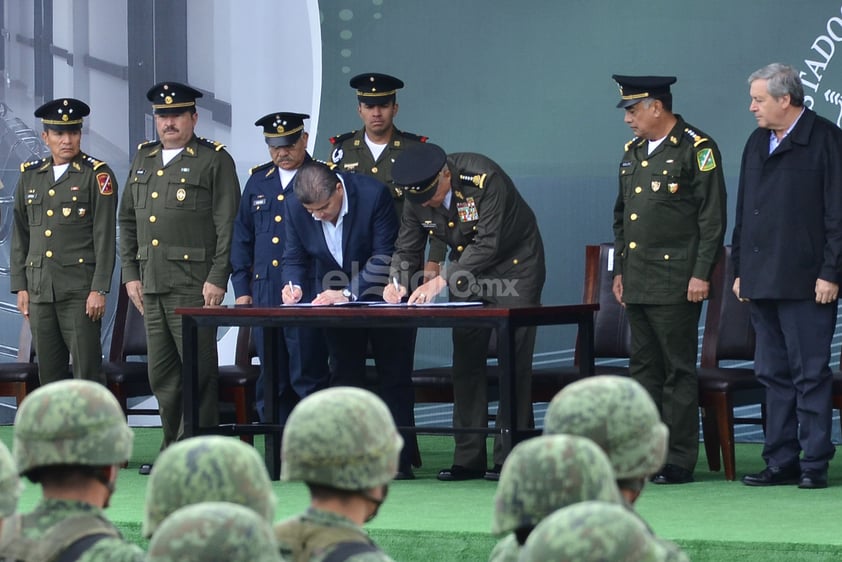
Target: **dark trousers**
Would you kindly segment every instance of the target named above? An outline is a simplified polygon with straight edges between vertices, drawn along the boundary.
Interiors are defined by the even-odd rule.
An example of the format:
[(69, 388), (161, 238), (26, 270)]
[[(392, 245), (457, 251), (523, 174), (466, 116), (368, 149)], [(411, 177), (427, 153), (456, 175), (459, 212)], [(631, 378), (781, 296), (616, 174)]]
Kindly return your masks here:
[(830, 345), (835, 329), (837, 314), (837, 303), (821, 305), (812, 300), (755, 300), (750, 303), (752, 321), (756, 334), (755, 371), (758, 379), (766, 388), (766, 432), (763, 458), (769, 466), (785, 466), (799, 462), (799, 454), (804, 451), (800, 463), (801, 469), (826, 469), (835, 452), (831, 438), (832, 416), (832, 375), (830, 367)]
[[(372, 329), (326, 329), (326, 335), (331, 357), (331, 373), (330, 386), (351, 386), (363, 388), (370, 386), (366, 377), (366, 362), (369, 340), (378, 378), (378, 387), (374, 389), (388, 407), (397, 426), (414, 426), (414, 395), (411, 378), (414, 361), (414, 343), (415, 329), (376, 328)], [(408, 467), (414, 459), (416, 449), (414, 432), (405, 430), (400, 432), (405, 441), (400, 460), (401, 467)]]
[(631, 334), (630, 376), (639, 382), (649, 393), (659, 409), (663, 423), (669, 428), (669, 446), (666, 462), (693, 471), (698, 458), (699, 438), (698, 382), (696, 371), (698, 344), (698, 325), (701, 309), (701, 303), (687, 303), (663, 305), (627, 304), (626, 309), (630, 324)]
[(72, 356), (74, 377), (93, 381), (105, 384), (106, 380), (102, 368), (101, 321), (92, 321), (85, 313), (87, 295), (50, 303), (30, 303), (30, 325), (39, 366), (39, 377), (41, 385), (68, 378), (70, 358)]

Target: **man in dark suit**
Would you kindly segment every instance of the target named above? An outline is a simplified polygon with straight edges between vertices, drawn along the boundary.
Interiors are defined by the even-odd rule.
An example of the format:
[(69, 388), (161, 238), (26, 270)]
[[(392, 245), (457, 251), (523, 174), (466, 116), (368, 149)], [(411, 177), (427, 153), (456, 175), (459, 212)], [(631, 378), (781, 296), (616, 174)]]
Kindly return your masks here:
[[(302, 288), (309, 278), (311, 268), (315, 269), (317, 297), (311, 302), (316, 305), (330, 305), (360, 300), (381, 301), (383, 286), (390, 281), (386, 275), (398, 230), (398, 222), (390, 194), (385, 185), (376, 179), (356, 174), (338, 174), (322, 163), (310, 162), (300, 168), (294, 182), (294, 196), (288, 199), (283, 270), (284, 286), (282, 296), (284, 304), (298, 303), (303, 297)], [(367, 343), (370, 339), (380, 382), (379, 394), (389, 408), (398, 426), (411, 426), (414, 403), (411, 376), (413, 356), (412, 331), (403, 329), (334, 329), (326, 330), (331, 359), (331, 386), (364, 386)], [(413, 479), (411, 468), (412, 453), (404, 446), (396, 479)]]
[[(501, 167), (484, 155), (469, 153), (446, 154), (439, 146), (427, 143), (407, 149), (394, 163), (393, 178), (408, 194), (400, 232), (391, 264), (392, 275), (400, 279), (400, 286), (388, 285), (384, 290), (384, 300), (396, 302), (413, 289), (408, 298), (409, 304), (429, 302), (449, 285), (451, 301), (475, 301), (506, 306), (539, 304), (545, 277), (544, 250), (535, 215)], [(486, 366), (491, 330), (482, 328), (454, 328), (453, 335), (454, 428), (486, 427), (488, 416)], [(457, 433), (453, 466), (439, 471), (438, 479), (446, 481), (482, 478), (497, 481), (504, 457), (500, 439), (495, 442), (493, 468), (487, 471), (486, 435)], [(531, 411), (531, 370), (536, 331), (534, 327), (517, 329), (515, 335), (515, 360), (517, 372), (517, 426), (527, 428)], [(436, 237), (451, 248), (450, 261), (438, 275), (427, 281), (421, 275), (424, 249), (429, 237)], [(504, 420), (507, 412), (500, 410), (497, 415)]]
[(755, 372), (766, 388), (767, 419), (763, 457), (768, 467), (759, 473), (746, 475), (742, 482), (754, 486), (797, 484), (801, 488), (826, 488), (828, 465), (835, 451), (831, 438), (832, 408), (832, 376), (830, 366), (830, 346), (836, 323), (842, 252), (842, 130), (804, 106), (804, 90), (797, 71), (791, 67), (775, 63), (755, 71), (749, 78), (751, 102), (749, 107), (759, 126), (747, 140), (742, 159), (732, 253), (735, 275), (733, 291), (741, 301), (750, 301), (752, 321), (756, 333)]

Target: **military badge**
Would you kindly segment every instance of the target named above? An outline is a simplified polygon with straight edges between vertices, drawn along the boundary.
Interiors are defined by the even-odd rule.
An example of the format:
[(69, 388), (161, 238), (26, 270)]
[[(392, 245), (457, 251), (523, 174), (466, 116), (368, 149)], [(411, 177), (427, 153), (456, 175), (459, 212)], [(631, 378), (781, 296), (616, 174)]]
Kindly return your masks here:
[(192, 147), (188, 146), (186, 148), (185, 146), (185, 151), (192, 156), (193, 155), (195, 155), (195, 151)]
[(659, 181), (653, 180), (650, 185), (652, 191), (654, 192), (658, 192), (661, 186), (661, 182)]
[(464, 200), (464, 197), (460, 190), (454, 190), (454, 196), (461, 200)]
[(77, 171), (80, 170), (81, 170), (81, 166), (77, 162), (73, 162), (73, 166)]
[(110, 174), (103, 172), (97, 174), (96, 178), (99, 188), (100, 194), (105, 196), (113, 194), (113, 184), (111, 180)]
[(77, 210), (77, 212), (79, 217), (82, 218), (86, 215), (86, 209), (81, 207)]
[(668, 183), (668, 191), (672, 194), (678, 193), (677, 192), (679, 188), (679, 184), (674, 182), (670, 182), (672, 183)]
[(699, 170), (704, 172), (714, 170), (716, 167), (713, 151), (709, 148), (703, 148), (697, 152), (696, 157)]
[(67, 207), (63, 207), (62, 210), (62, 215), (67, 218), (68, 217), (71, 215), (72, 211), (72, 209)]
[(457, 202), (457, 209), (460, 222), (470, 222), (477, 221), (479, 217), (475, 202), (473, 197), (467, 197), (464, 202)]
[(176, 193), (176, 199), (180, 202), (184, 201), (186, 198), (186, 194), (187, 196), (186, 190), (183, 188), (179, 188)]
[(343, 159), (344, 155), (344, 151), (339, 147), (337, 147), (337, 148), (333, 150), (331, 155), (331, 159), (334, 164), (337, 164)]
[(355, 162), (353, 163), (349, 163), (343, 164), (343, 170), (350, 172), (354, 172), (357, 167), (358, 167), (359, 163), (360, 162)]

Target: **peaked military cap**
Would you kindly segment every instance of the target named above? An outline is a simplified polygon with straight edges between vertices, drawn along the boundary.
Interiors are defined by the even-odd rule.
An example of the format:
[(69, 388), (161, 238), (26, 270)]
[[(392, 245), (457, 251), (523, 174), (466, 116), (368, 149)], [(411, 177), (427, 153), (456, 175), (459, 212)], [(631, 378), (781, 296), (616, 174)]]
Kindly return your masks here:
[(399, 79), (389, 75), (376, 73), (367, 73), (358, 75), (350, 79), (350, 86), (356, 89), (358, 101), (370, 105), (379, 105), (386, 104), (395, 99), (396, 95), (396, 90), (404, 87), (404, 83)]
[(392, 179), (395, 184), (403, 188), (407, 196), (417, 203), (424, 203), (432, 197), (436, 191), (438, 176), (446, 162), (447, 156), (442, 148), (432, 143), (424, 143), (413, 146), (400, 154), (396, 159), (392, 168)]
[(310, 115), (290, 112), (280, 112), (266, 115), (257, 120), (254, 125), (263, 127), (263, 132), (266, 142), (269, 146), (278, 147), (288, 146), (293, 144), (300, 138), (304, 128), (304, 119), (308, 119)]
[(40, 118), (45, 128), (62, 131), (81, 130), (83, 122), (83, 117), (89, 115), (90, 109), (87, 104), (77, 99), (71, 98), (61, 98), (47, 102), (34, 111), (34, 116)]
[(670, 76), (628, 76), (615, 74), (612, 77), (618, 85), (621, 93), (621, 99), (616, 106), (619, 108), (626, 108), (634, 105), (645, 98), (658, 98), (666, 95), (670, 93), (670, 85), (677, 81), (676, 77)]
[(175, 82), (161, 82), (151, 87), (147, 93), (148, 100), (152, 102), (153, 112), (160, 115), (167, 114), (171, 115), (183, 113), (196, 105), (195, 100), (203, 96), (201, 92), (187, 85)]

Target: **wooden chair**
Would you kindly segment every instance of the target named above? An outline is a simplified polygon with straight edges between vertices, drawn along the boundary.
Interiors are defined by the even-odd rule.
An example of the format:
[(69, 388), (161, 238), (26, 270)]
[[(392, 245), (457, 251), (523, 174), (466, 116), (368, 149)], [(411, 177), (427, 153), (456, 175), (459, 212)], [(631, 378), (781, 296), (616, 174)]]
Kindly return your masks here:
[[(583, 295), (583, 303), (599, 303), (600, 309), (594, 315), (594, 354), (597, 359), (629, 359), (631, 335), (625, 309), (617, 303), (612, 291), (613, 275), (609, 269), (613, 252), (613, 244), (604, 243), (600, 245), (588, 245), (585, 249), (585, 269)], [(582, 377), (578, 369), (578, 338), (575, 366), (555, 367), (539, 366), (533, 367), (532, 388), (532, 402), (549, 402), (560, 389)], [(453, 402), (451, 366), (415, 370), (412, 378), (417, 402)], [(628, 366), (596, 365), (595, 374), (628, 375)], [(488, 375), (490, 389), (489, 397), (497, 393), (498, 374), (495, 366), (489, 366)], [(496, 358), (496, 338), (493, 334), (489, 343), (489, 358)]]
[[(103, 365), (108, 387), (116, 397), (126, 415), (158, 415), (158, 409), (128, 408), (128, 398), (153, 395), (148, 379), (147, 344), (143, 317), (129, 299), (124, 285), (120, 285), (115, 322), (108, 359)], [(248, 423), (255, 420), (255, 387), (260, 367), (252, 364), (252, 357), (258, 356), (248, 328), (241, 328), (238, 334), (234, 365), (219, 366), (219, 394), (221, 402), (234, 402), (236, 423)], [(241, 440), (251, 443), (253, 438), (249, 435), (242, 435)]]
[(22, 322), (19, 338), (17, 361), (0, 363), (0, 396), (10, 396), (15, 398), (18, 407), (29, 393), (35, 390), (40, 384), (37, 364), (35, 360), (35, 352), (32, 342), (30, 327), (28, 321), (25, 317)]
[[(749, 424), (765, 424), (765, 392), (763, 387), (756, 379), (753, 367), (723, 366), (722, 361), (735, 361), (752, 362), (754, 358), (755, 336), (750, 317), (749, 305), (740, 303), (732, 291), (733, 275), (730, 259), (730, 246), (726, 246), (712, 273), (702, 346), (701, 365), (698, 370), (699, 404), (702, 409), (702, 427), (708, 464), (711, 471), (720, 471), (720, 450), (727, 480), (735, 480), (734, 424), (738, 423)], [(761, 407), (761, 418), (734, 418), (734, 407), (759, 403)]]

